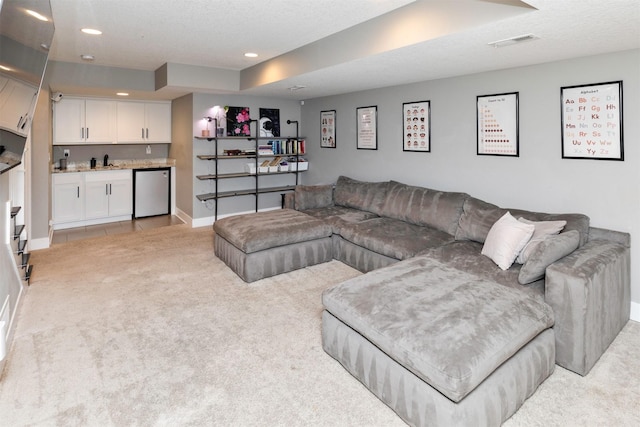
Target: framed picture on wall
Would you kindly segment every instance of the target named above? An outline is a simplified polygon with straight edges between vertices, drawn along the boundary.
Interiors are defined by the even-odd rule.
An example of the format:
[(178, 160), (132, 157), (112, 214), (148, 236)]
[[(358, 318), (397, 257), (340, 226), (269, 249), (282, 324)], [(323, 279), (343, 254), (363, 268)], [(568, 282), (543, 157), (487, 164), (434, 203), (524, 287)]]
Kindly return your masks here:
[(336, 110), (329, 110), (325, 111), (321, 111), (321, 147), (326, 148), (336, 148)]
[(519, 92), (477, 96), (477, 155), (508, 156), (519, 157)]
[(623, 138), (622, 81), (563, 87), (561, 89), (561, 114), (562, 158), (610, 160), (624, 161)]
[(228, 106), (230, 107), (225, 107), (227, 120), (227, 136), (251, 136), (251, 131), (250, 126), (251, 120), (249, 107), (240, 107)]
[(259, 108), (259, 115), (260, 117), (258, 125), (259, 133), (260, 137), (280, 137), (280, 110), (273, 108)]
[(414, 102), (403, 103), (403, 151), (430, 152), (430, 101), (418, 101)]
[(357, 149), (377, 150), (377, 106), (370, 106), (366, 107), (358, 107), (356, 110), (356, 116), (357, 124), (356, 122), (357, 140)]

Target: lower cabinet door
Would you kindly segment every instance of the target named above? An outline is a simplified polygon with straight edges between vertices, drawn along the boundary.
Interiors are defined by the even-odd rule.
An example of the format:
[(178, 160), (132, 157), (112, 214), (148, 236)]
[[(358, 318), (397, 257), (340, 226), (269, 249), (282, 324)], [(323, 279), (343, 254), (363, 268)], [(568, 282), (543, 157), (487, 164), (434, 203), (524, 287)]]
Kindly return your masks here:
[(109, 181), (87, 181), (85, 184), (85, 219), (91, 219), (107, 217), (109, 216)]
[(132, 207), (133, 202), (132, 189), (132, 184), (131, 179), (121, 179), (119, 180), (114, 180), (110, 182), (109, 207), (109, 216), (114, 216), (131, 215), (133, 210)]
[(53, 180), (53, 195), (52, 220), (54, 224), (78, 221), (83, 220), (84, 196), (83, 181), (80, 174), (55, 174)]

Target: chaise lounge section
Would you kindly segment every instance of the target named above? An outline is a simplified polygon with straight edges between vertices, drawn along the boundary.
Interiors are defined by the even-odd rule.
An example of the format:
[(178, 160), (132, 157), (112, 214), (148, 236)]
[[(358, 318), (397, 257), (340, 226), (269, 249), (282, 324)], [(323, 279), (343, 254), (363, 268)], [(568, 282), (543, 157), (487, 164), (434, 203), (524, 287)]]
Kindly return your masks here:
[[(463, 193), (441, 191), (394, 182), (364, 182), (341, 176), (334, 185), (299, 186), (285, 198), (285, 209), (224, 219), (214, 223), (216, 254), (244, 279), (249, 281), (334, 258), (366, 273), (324, 292), (323, 348), (409, 424), (464, 425), (473, 420), (474, 424), (499, 425), (515, 411), (553, 371), (554, 363), (585, 376), (630, 318), (630, 236), (624, 233), (590, 227), (586, 214), (553, 214), (501, 208)], [(286, 229), (266, 223), (294, 215), (312, 225), (306, 238), (305, 226), (295, 229), (293, 241), (282, 237)], [(321, 240), (326, 252), (320, 257), (302, 256), (296, 244)], [(268, 268), (275, 253), (282, 259), (295, 259), (287, 268)], [(255, 261), (260, 264), (250, 276), (241, 270)], [(317, 224), (327, 225), (329, 231), (318, 234)], [(462, 388), (447, 383), (458, 377)], [(246, 250), (253, 245), (260, 250)], [(250, 228), (260, 222), (263, 227)]]

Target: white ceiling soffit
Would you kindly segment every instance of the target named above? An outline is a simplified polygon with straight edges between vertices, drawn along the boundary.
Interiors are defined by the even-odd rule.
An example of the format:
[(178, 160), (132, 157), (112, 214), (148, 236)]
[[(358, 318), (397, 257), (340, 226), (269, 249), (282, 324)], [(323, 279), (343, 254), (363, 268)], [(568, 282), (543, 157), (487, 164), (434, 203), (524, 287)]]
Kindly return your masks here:
[[(50, 0), (57, 31), (50, 51), (54, 60), (79, 63), (81, 53), (95, 55), (94, 64), (153, 71), (168, 62), (234, 70), (240, 70), (330, 35), (410, 3), (415, 0), (245, 0), (239, 1), (217, 0)], [(99, 37), (85, 36), (78, 31), (85, 27), (100, 29), (104, 34)], [(259, 53), (258, 59), (246, 59), (243, 54), (250, 51)]]
[[(640, 1), (636, 0), (419, 0), (415, 1), (355, 0), (344, 1), (330, 0), (245, 0), (241, 3), (218, 0), (83, 0), (51, 0), (56, 29), (50, 59), (78, 64), (82, 53), (94, 54), (96, 59), (82, 70), (101, 65), (109, 77), (115, 78), (120, 70), (144, 70), (152, 72), (165, 64), (181, 71), (183, 80), (177, 82), (155, 80), (156, 91), (130, 89), (132, 97), (171, 99), (189, 92), (239, 93), (301, 100), (355, 91), (542, 63), (583, 56), (640, 48)], [(532, 33), (540, 39), (497, 49), (487, 43)], [(89, 95), (97, 88), (71, 84), (68, 79), (57, 91)], [(80, 35), (79, 27), (97, 26), (105, 32), (98, 39)], [(237, 75), (229, 80), (232, 87), (222, 90), (216, 87), (217, 76)], [(261, 54), (257, 60), (244, 58), (241, 53), (252, 50)], [(99, 95), (109, 96), (109, 89), (101, 86)], [(296, 92), (287, 89), (295, 86), (305, 86)], [(437, 16), (424, 16), (429, 8)]]
[(465, 31), (484, 24), (491, 23), (532, 11), (530, 6), (520, 1), (497, 1), (459, 0), (451, 1), (421, 0), (337, 33), (241, 71), (241, 90), (276, 82), (302, 74), (377, 55), (436, 39), (451, 34)]

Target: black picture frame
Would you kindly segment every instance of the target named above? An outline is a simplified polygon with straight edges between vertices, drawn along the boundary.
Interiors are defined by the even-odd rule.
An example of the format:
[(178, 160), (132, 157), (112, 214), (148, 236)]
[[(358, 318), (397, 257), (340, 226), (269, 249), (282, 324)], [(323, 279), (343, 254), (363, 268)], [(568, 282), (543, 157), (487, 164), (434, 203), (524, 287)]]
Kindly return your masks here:
[(275, 108), (259, 108), (258, 136), (263, 137), (280, 137), (280, 110)]
[(365, 107), (360, 107), (356, 108), (356, 125), (357, 149), (368, 150), (377, 150), (377, 106), (369, 106)]
[(519, 157), (519, 92), (510, 92), (488, 95), (479, 95), (476, 102), (477, 124), (477, 155)]
[(418, 101), (402, 103), (403, 113), (403, 151), (418, 152), (431, 152), (431, 117), (430, 100)]
[(325, 110), (320, 112), (321, 124), (320, 146), (323, 148), (336, 148), (337, 144), (336, 135), (336, 110)]
[(623, 82), (619, 81), (561, 87), (561, 143), (563, 159), (584, 159), (624, 161), (623, 92)]

